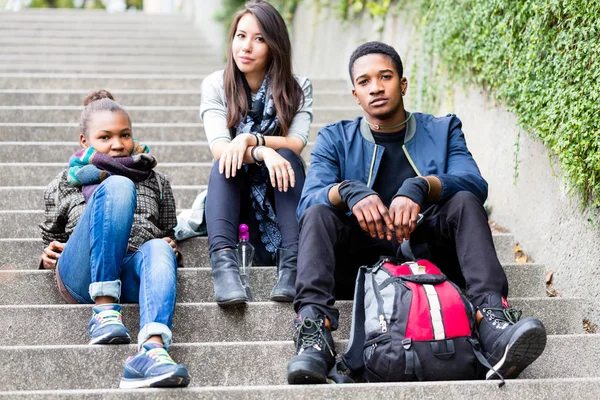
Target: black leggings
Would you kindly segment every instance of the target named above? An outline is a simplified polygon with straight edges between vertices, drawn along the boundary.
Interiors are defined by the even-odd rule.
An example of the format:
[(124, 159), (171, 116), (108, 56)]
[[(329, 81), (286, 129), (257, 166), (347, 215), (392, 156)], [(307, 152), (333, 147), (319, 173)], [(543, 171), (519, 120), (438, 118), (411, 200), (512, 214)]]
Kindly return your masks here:
[[(238, 228), (240, 221), (241, 211), (248, 209), (250, 200), (250, 178), (243, 168), (238, 170), (235, 177), (226, 178), (224, 174), (219, 174), (219, 165), (216, 161), (212, 168), (209, 181), (205, 208), (210, 254), (221, 249), (236, 247), (238, 240)], [(277, 217), (279, 228), (282, 238), (282, 247), (297, 252), (298, 248), (299, 229), (296, 217), (296, 211), (304, 183), (305, 177), (304, 165), (302, 159), (290, 149), (277, 149), (277, 153), (290, 162), (295, 174), (295, 187), (289, 187), (287, 192), (281, 192), (267, 184), (269, 197), (274, 200), (273, 206)]]

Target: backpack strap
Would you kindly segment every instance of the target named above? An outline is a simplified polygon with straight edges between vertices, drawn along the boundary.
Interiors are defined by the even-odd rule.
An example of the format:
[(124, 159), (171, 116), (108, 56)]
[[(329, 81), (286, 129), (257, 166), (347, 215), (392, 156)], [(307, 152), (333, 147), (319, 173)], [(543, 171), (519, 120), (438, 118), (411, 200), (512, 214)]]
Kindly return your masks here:
[(503, 377), (493, 367), (480, 351), (480, 345), (478, 339), (471, 338), (469, 340), (472, 346), (474, 355), (481, 364), (485, 367), (494, 372), (494, 374), (498, 376), (500, 380), (498, 387), (501, 387), (505, 385), (505, 381)]
[(353, 374), (345, 374), (351, 372), (345, 364), (343, 360), (340, 361), (334, 365), (327, 375), (327, 378), (334, 383), (339, 384), (351, 383), (355, 383), (354, 379), (352, 378)]
[(410, 376), (415, 375), (419, 381), (423, 381), (423, 373), (421, 365), (418, 356), (414, 350), (412, 346), (412, 339), (406, 338), (402, 341), (402, 345), (405, 351), (405, 375)]
[(364, 327), (365, 321), (364, 298), (365, 288), (365, 275), (367, 270), (367, 266), (362, 266), (359, 270), (356, 282), (354, 299), (352, 313), (352, 321), (349, 342), (342, 357), (343, 364), (355, 373), (360, 373), (364, 369), (363, 348), (365, 341), (365, 331)]

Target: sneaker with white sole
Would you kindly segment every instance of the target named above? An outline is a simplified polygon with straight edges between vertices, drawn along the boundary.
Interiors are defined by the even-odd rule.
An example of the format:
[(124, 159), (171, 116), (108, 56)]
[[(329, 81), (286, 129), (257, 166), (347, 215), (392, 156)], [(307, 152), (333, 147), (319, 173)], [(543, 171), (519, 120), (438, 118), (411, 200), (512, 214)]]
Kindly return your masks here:
[(510, 308), (507, 301), (499, 294), (489, 294), (485, 302), (478, 307), (483, 317), (479, 326), (479, 335), (484, 355), (493, 368), (487, 372), (486, 379), (497, 379), (496, 372), (504, 378), (516, 378), (523, 370), (537, 359), (543, 353), (547, 340), (547, 336), (545, 328), (541, 321), (532, 317), (521, 319), (521, 311)]
[(91, 339), (89, 344), (130, 344), (131, 338), (128, 329), (124, 326), (122, 321), (121, 306), (118, 304), (105, 304), (93, 307), (93, 315), (88, 326), (88, 333)]
[(189, 385), (190, 381), (190, 376), (186, 366), (182, 364), (177, 364), (171, 357), (163, 345), (158, 343), (145, 343), (135, 355), (129, 357), (125, 363), (124, 374), (119, 387), (122, 389), (126, 389), (150, 387), (185, 387)]

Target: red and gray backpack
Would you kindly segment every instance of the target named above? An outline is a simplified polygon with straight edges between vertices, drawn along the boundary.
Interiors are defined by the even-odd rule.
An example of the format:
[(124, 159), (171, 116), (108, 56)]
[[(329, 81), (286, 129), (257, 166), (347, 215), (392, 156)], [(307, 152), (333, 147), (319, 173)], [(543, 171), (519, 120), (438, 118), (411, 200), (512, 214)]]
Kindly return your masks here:
[(475, 310), (456, 285), (448, 280), (435, 265), (426, 260), (403, 262), (390, 258), (383, 258), (372, 267), (361, 267), (356, 284), (350, 340), (342, 359), (342, 365), (350, 369), (351, 375), (360, 376), (370, 382), (428, 381), (439, 380), (466, 380), (482, 378), (485, 371), (491, 367), (480, 352), (476, 329)]

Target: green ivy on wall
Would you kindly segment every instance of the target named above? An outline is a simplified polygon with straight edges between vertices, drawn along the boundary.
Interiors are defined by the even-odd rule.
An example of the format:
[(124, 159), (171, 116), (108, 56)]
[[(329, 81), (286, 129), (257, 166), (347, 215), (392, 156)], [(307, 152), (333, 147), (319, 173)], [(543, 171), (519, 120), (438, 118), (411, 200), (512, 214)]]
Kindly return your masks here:
[(600, 70), (598, 62), (600, 26), (600, 2), (590, 2), (563, 0), (420, 0), (420, 25), (431, 39), (426, 42), (427, 49), (442, 61), (453, 79), (468, 79), (487, 88), (517, 115), (522, 126), (542, 140), (552, 155), (557, 156), (570, 188), (581, 194), (585, 202), (596, 207), (600, 206), (600, 109), (598, 105), (600, 94)]

